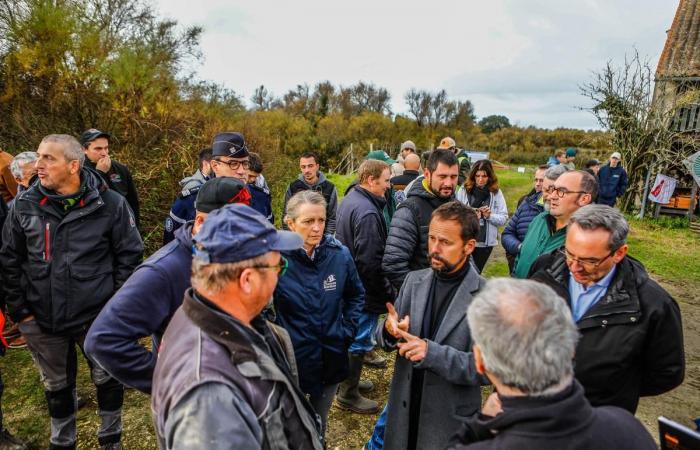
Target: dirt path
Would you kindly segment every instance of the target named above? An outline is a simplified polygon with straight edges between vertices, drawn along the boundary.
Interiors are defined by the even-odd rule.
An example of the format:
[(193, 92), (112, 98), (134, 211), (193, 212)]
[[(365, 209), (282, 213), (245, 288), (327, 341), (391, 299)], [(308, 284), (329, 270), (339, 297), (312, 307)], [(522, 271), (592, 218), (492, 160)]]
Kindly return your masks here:
[[(657, 418), (662, 415), (689, 426), (693, 426), (693, 419), (700, 416), (700, 324), (700, 280), (681, 282), (654, 277), (662, 286), (670, 292), (679, 304), (682, 312), (686, 355), (686, 375), (684, 383), (678, 388), (662, 396), (642, 398), (636, 415), (647, 427), (654, 438), (658, 440)], [(329, 449), (360, 449), (371, 435), (373, 427), (378, 415), (362, 415), (349, 413), (334, 407), (331, 412), (327, 437)], [(385, 370), (365, 369), (366, 377), (375, 383), (377, 389), (367, 396), (384, 404), (388, 393), (389, 385), (393, 371), (391, 363)], [(486, 268), (486, 272), (503, 273), (505, 261), (505, 255), (501, 246), (496, 246)], [(386, 355), (392, 359), (394, 355)]]

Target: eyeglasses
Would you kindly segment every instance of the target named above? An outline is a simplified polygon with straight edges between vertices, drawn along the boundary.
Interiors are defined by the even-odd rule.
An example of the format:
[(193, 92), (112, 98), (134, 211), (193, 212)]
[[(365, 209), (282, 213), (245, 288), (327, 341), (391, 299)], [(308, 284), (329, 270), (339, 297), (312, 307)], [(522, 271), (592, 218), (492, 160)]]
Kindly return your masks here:
[(558, 188), (554, 187), (547, 190), (548, 194), (550, 194), (555, 193), (559, 198), (563, 198), (565, 195), (570, 194), (585, 194), (588, 192), (582, 191), (569, 191), (568, 189), (564, 188)]
[(287, 259), (285, 257), (281, 256), (279, 263), (271, 266), (259, 265), (252, 266), (252, 268), (261, 269), (275, 269), (280, 277), (286, 273), (289, 264)]
[(599, 259), (593, 259), (589, 258), (583, 259), (578, 258), (573, 255), (565, 248), (559, 250), (559, 253), (563, 255), (566, 259), (567, 263), (575, 262), (581, 266), (584, 270), (588, 271), (592, 271), (597, 269), (603, 262), (609, 258), (614, 254), (616, 250), (611, 251), (608, 255), (603, 258)]
[(214, 161), (221, 162), (219, 163), (225, 164), (232, 170), (238, 170), (242, 165), (244, 169), (248, 170), (250, 167), (250, 161), (248, 160), (231, 160), (227, 161), (215, 158)]

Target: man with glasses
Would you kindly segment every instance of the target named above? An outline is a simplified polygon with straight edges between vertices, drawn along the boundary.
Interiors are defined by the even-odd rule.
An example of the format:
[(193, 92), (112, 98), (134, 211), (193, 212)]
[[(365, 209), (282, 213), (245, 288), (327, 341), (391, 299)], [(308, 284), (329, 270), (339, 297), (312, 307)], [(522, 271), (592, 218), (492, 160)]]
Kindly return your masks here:
[[(109, 301), (94, 321), (88, 332), (85, 343), (85, 352), (109, 373), (123, 384), (150, 395), (153, 372), (155, 368), (158, 348), (163, 334), (174, 313), (181, 304), (185, 290), (190, 287), (190, 275), (193, 240), (212, 211), (231, 203), (248, 204), (250, 197), (245, 184), (235, 177), (220, 177), (208, 181), (198, 190), (196, 202), (197, 209), (195, 218), (176, 231), (174, 240), (162, 248), (142, 263)], [(140, 343), (141, 338), (152, 336), (154, 351), (150, 351)]]
[(683, 380), (685, 367), (681, 318), (679, 307), (672, 297), (649, 276), (641, 263), (628, 255), (627, 236), (630, 227), (620, 212), (606, 205), (587, 205), (571, 215), (564, 249), (541, 257), (533, 265), (530, 278), (548, 285), (567, 301), (581, 336), (575, 352), (575, 376), (584, 387), (586, 396), (593, 406), (613, 405), (635, 413), (640, 396), (656, 396), (677, 387)]
[[(211, 152), (200, 153), (200, 169), (204, 169), (207, 164), (211, 168), (212, 175), (208, 174), (207, 177), (230, 177), (239, 179), (246, 184), (248, 180), (248, 170), (250, 166), (249, 153), (243, 134), (236, 132), (223, 132), (215, 135), (212, 143)], [(182, 198), (178, 204), (174, 204), (169, 217), (165, 220), (164, 239), (164, 245), (173, 240), (175, 231), (187, 222), (193, 220), (195, 216), (194, 202), (199, 186), (194, 186), (179, 194)]]
[(264, 320), (260, 314), (273, 294), (284, 265), (280, 252), (301, 249), (303, 240), (297, 233), (278, 231), (259, 213), (245, 205), (228, 205), (211, 213), (195, 238), (191, 280), (192, 288), (185, 293), (182, 307), (176, 312), (164, 336), (153, 380), (152, 408), (159, 449), (185, 448), (230, 449), (286, 448), (298, 450), (319, 450), (323, 449), (318, 419), (296, 383), (294, 352), (289, 336), (285, 330)]
[(546, 193), (550, 206), (548, 211), (543, 212), (534, 218), (529, 227), (520, 247), (520, 251), (516, 260), (512, 275), (517, 278), (526, 278), (532, 264), (539, 256), (557, 250), (563, 245), (567, 231), (567, 225), (570, 217), (578, 209), (593, 202), (597, 193), (597, 183), (595, 178), (587, 172), (581, 171), (568, 171), (562, 175), (555, 181), (551, 191)]

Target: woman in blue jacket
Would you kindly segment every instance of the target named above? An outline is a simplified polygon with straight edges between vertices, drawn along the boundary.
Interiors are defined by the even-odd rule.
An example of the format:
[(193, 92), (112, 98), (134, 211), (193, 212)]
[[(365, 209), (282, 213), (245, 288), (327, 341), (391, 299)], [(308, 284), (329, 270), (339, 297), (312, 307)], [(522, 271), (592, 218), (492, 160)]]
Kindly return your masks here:
[(299, 234), (305, 242), (302, 249), (282, 253), (289, 263), (286, 275), (280, 278), (274, 294), (274, 302), (278, 323), (288, 331), (292, 340), (298, 367), (300, 388), (309, 396), (310, 402), (322, 419), (324, 432), (329, 411), (339, 383), (347, 377), (348, 367), (347, 350), (354, 337), (359, 318), (364, 302), (365, 293), (349, 250), (331, 235), (324, 235), (326, 216), (326, 202), (322, 195), (314, 191), (300, 191), (288, 201), (285, 221), (290, 230)]

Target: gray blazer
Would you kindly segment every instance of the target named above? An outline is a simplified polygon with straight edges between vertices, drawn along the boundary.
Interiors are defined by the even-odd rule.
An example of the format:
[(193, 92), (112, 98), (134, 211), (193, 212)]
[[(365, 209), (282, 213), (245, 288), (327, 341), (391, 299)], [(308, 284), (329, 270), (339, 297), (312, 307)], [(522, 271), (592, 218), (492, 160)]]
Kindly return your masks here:
[[(404, 450), (407, 446), (409, 422), (410, 394), (411, 377), (414, 369), (427, 369), (423, 381), (423, 391), (420, 408), (421, 414), (417, 442), (417, 449), (441, 449), (445, 447), (449, 438), (467, 418), (479, 410), (481, 403), (481, 385), (488, 381), (477, 373), (472, 352), (472, 342), (465, 314), (475, 292), (486, 282), (472, 267), (457, 291), (440, 325), (434, 341), (427, 340), (428, 346), (427, 354), (424, 360), (415, 364), (397, 355), (389, 397), (384, 446), (384, 450)], [(399, 317), (410, 314), (409, 332), (417, 336), (420, 332), (433, 275), (433, 269), (426, 269), (408, 273), (395, 304)], [(385, 339), (383, 332), (384, 322), (376, 331), (377, 343), (386, 350), (396, 349), (394, 339)]]

